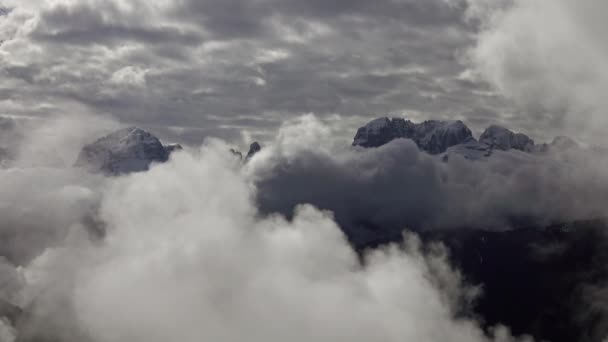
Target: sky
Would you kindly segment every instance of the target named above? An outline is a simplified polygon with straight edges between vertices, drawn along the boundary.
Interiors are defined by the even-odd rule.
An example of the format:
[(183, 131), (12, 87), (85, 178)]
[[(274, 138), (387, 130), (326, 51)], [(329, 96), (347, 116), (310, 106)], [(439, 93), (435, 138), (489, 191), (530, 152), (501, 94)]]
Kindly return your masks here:
[[(501, 124), (543, 141), (567, 133), (583, 138), (583, 126), (572, 129), (564, 117), (590, 110), (571, 107), (572, 102), (547, 99), (543, 89), (564, 80), (585, 80), (587, 70), (574, 69), (593, 59), (601, 58), (606, 51), (572, 49), (567, 43), (579, 41), (579, 29), (562, 38), (553, 27), (531, 19), (542, 12), (548, 22), (567, 23), (588, 16), (593, 11), (561, 1), (538, 1), (536, 5), (526, 5), (524, 1), (434, 0), (310, 0), (181, 0), (177, 1), (111, 0), (0, 0), (0, 115), (45, 120), (59, 116), (102, 119), (147, 128), (167, 140), (196, 145), (212, 135), (244, 146), (253, 140), (269, 141), (283, 121), (311, 112), (334, 126), (343, 139), (351, 139), (358, 127), (379, 116), (400, 116), (416, 121), (431, 119), (463, 119), (477, 135), (491, 124)], [(557, 68), (567, 59), (573, 62), (568, 74), (546, 79), (540, 76), (553, 73), (552, 65), (539, 64), (548, 58), (529, 48), (535, 41), (546, 39), (549, 53), (571, 52), (554, 60)], [(510, 35), (525, 36), (532, 31), (538, 34), (513, 46)], [(538, 75), (536, 84), (522, 79), (530, 75)], [(597, 85), (592, 79), (580, 93)], [(597, 30), (602, 28), (601, 18), (596, 18)], [(564, 10), (573, 13), (572, 19), (564, 16)]]
[[(605, 144), (608, 78), (607, 1), (595, 0), (156, 0), (0, 0), (0, 156), (13, 155), (10, 165), (0, 167), (0, 300), (23, 308), (29, 316), (17, 324), (0, 316), (0, 342), (51, 336), (66, 342), (213, 341), (439, 341), (510, 342), (530, 340), (511, 336), (507, 326), (485, 331), (477, 319), (458, 317), (480, 293), (448, 264), (446, 250), (424, 247), (407, 233), (401, 248), (390, 246), (359, 256), (347, 240), (361, 225), (390, 227), (398, 234), (410, 226), (428, 228), (488, 227), (501, 230), (526, 223), (545, 224), (603, 216), (608, 191), (605, 160), (598, 149), (534, 156), (518, 151), (496, 151), (491, 160), (475, 164), (456, 157), (445, 163), (420, 151), (411, 141), (398, 140), (376, 149), (349, 148), (356, 129), (377, 116), (401, 116), (417, 122), (429, 119), (462, 119), (477, 136), (490, 124), (500, 124), (544, 142), (564, 133), (583, 143)], [(71, 167), (83, 145), (118, 127), (134, 125), (150, 130), (166, 143), (177, 142), (190, 146), (147, 172), (108, 178)], [(263, 141), (264, 149), (244, 165), (227, 151), (232, 146), (244, 148), (253, 140)]]

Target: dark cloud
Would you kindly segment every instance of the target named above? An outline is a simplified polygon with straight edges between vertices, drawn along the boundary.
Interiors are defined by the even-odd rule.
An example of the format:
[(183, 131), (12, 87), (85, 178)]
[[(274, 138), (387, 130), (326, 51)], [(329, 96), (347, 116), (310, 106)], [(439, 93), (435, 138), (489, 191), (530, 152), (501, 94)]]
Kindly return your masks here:
[[(340, 1), (204, 0), (150, 3), (134, 0), (126, 2), (113, 1), (16, 3), (0, 32), (11, 39), (0, 48), (5, 51), (1, 71), (7, 78), (4, 85), (7, 101), (0, 102), (0, 110), (9, 114), (47, 116), (81, 105), (89, 112), (111, 116), (128, 125), (186, 127), (231, 140), (238, 140), (244, 134), (264, 139), (285, 119), (309, 112), (328, 118), (334, 114), (366, 120), (379, 114), (404, 113), (413, 117), (461, 118), (477, 108), (492, 108), (499, 112), (508, 106), (487, 93), (487, 85), (474, 81), (461, 82), (461, 75), (466, 69), (459, 58), (474, 41), (473, 28), (463, 17), (466, 7), (461, 1)], [(246, 116), (267, 119), (252, 126), (234, 121)], [(44, 108), (31, 106), (32, 99), (44, 99)], [(345, 120), (341, 123), (354, 131), (355, 121)]]
[(133, 20), (135, 15), (127, 15), (109, 1), (103, 5), (94, 5), (90, 3), (80, 3), (76, 5), (59, 5), (49, 10), (44, 11), (40, 14), (42, 19), (31, 38), (48, 41), (54, 44), (68, 44), (84, 46), (91, 44), (123, 44), (132, 41), (143, 44), (163, 44), (168, 41), (182, 45), (189, 45), (200, 44), (202, 37), (198, 32), (186, 31), (173, 27), (151, 25), (144, 20)]
[[(387, 239), (399, 237), (402, 230), (407, 228), (416, 230), (462, 228), (496, 230), (546, 225), (593, 217), (603, 217), (604, 199), (608, 192), (606, 178), (602, 175), (603, 163), (588, 155), (540, 156), (533, 157), (524, 153), (512, 152), (499, 152), (487, 161), (474, 162), (452, 157), (448, 163), (419, 152), (415, 144), (408, 140), (397, 140), (376, 149), (350, 151), (333, 154), (307, 149), (294, 157), (275, 157), (260, 177), (258, 199), (262, 212), (278, 212), (289, 215), (298, 203), (309, 203), (334, 213), (337, 221), (356, 244), (365, 244), (375, 239)], [(580, 170), (577, 165), (588, 164), (588, 169)]]

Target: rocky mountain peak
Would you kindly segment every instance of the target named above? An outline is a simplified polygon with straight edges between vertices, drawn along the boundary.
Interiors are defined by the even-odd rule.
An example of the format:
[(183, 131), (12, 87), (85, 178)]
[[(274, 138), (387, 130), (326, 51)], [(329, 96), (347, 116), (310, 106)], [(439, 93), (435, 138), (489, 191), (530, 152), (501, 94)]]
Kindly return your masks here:
[(100, 172), (111, 175), (115, 175), (148, 170), (151, 163), (156, 162), (166, 162), (171, 152), (181, 149), (181, 146), (175, 145), (163, 146), (159, 139), (152, 134), (138, 127), (128, 127), (109, 134), (83, 147), (79, 155), (75, 164), (76, 167), (83, 167), (94, 172)]
[(532, 152), (534, 149), (534, 140), (530, 139), (527, 135), (520, 133), (516, 133), (504, 127), (496, 125), (492, 125), (485, 130), (479, 139), (480, 143), (489, 145), (491, 148), (506, 151), (512, 149), (514, 149), (526, 152)]
[(250, 146), (248, 153), (247, 152), (246, 158), (247, 160), (251, 158), (260, 151), (261, 151), (261, 145), (257, 142), (253, 142)]
[(468, 127), (461, 120), (453, 121), (448, 121), (430, 120), (417, 124), (405, 119), (397, 118), (390, 119), (386, 117), (373, 120), (364, 126), (358, 129), (353, 142), (353, 146), (372, 147), (379, 147), (395, 139), (401, 138), (410, 139), (416, 143), (420, 149), (432, 154), (437, 154), (445, 152), (451, 146), (461, 144), (473, 139), (472, 134)]

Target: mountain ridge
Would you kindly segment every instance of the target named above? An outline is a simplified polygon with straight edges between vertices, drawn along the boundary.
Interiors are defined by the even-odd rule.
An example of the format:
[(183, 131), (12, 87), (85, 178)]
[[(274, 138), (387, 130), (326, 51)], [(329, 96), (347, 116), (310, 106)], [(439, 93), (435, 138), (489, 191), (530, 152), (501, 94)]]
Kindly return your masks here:
[(443, 161), (448, 161), (451, 155), (458, 155), (470, 160), (482, 160), (492, 155), (495, 150), (507, 151), (516, 150), (530, 154), (535, 154), (547, 152), (551, 150), (563, 150), (581, 147), (572, 139), (565, 136), (558, 136), (551, 143), (535, 144), (534, 140), (522, 133), (517, 133), (500, 125), (492, 125), (485, 129), (478, 139), (474, 138), (470, 129), (461, 120), (428, 120), (418, 123), (402, 118), (396, 118), (380, 117), (369, 122), (358, 129), (353, 139), (352, 146), (358, 146), (366, 148), (373, 148), (382, 146), (396, 139), (410, 139), (417, 145), (419, 149), (432, 155), (440, 155)]

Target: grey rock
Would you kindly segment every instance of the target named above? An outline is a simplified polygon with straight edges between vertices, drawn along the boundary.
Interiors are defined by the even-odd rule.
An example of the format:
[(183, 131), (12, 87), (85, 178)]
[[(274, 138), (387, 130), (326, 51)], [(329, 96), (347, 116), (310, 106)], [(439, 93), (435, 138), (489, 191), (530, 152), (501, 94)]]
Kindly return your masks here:
[(448, 148), (446, 152), (441, 155), (441, 160), (445, 162), (449, 160), (451, 156), (457, 155), (462, 157), (468, 160), (482, 160), (489, 157), (493, 155), (493, 149), (489, 144), (481, 143), (473, 139), (472, 139), (462, 144), (455, 145)]
[(449, 147), (465, 143), (474, 139), (470, 130), (462, 121), (446, 121), (430, 120), (417, 124), (405, 119), (397, 118), (390, 119), (385, 117), (371, 121), (363, 127), (359, 128), (356, 134), (353, 142), (353, 146), (371, 147), (379, 147), (395, 139), (401, 138), (410, 139), (414, 141), (420, 149), (432, 154), (439, 154), (445, 152)]
[(85, 146), (81, 151), (75, 164), (76, 167), (82, 167), (94, 172), (99, 172), (110, 175), (116, 175), (149, 170), (150, 165), (154, 162), (166, 162), (171, 152), (179, 149), (174, 145), (167, 147), (163, 146), (159, 139), (150, 133), (142, 129), (135, 127), (124, 128), (99, 139), (91, 144)]
[(526, 152), (530, 152), (534, 151), (534, 147), (535, 145), (534, 140), (530, 139), (527, 135), (520, 133), (516, 133), (504, 127), (496, 125), (492, 125), (485, 130), (479, 139), (479, 143), (484, 143), (490, 146), (494, 149), (497, 149), (505, 151), (512, 149), (514, 149)]
[(231, 148), (230, 151), (232, 154), (240, 160), (244, 159), (243, 158), (243, 156), (242, 152), (239, 151), (233, 148)]
[(165, 150), (170, 154), (174, 152), (180, 151), (184, 149), (183, 148), (180, 144), (168, 144), (164, 146)]
[(250, 146), (250, 148), (246, 156), (246, 160), (248, 160), (250, 159), (261, 150), (261, 145), (257, 142), (253, 142)]

